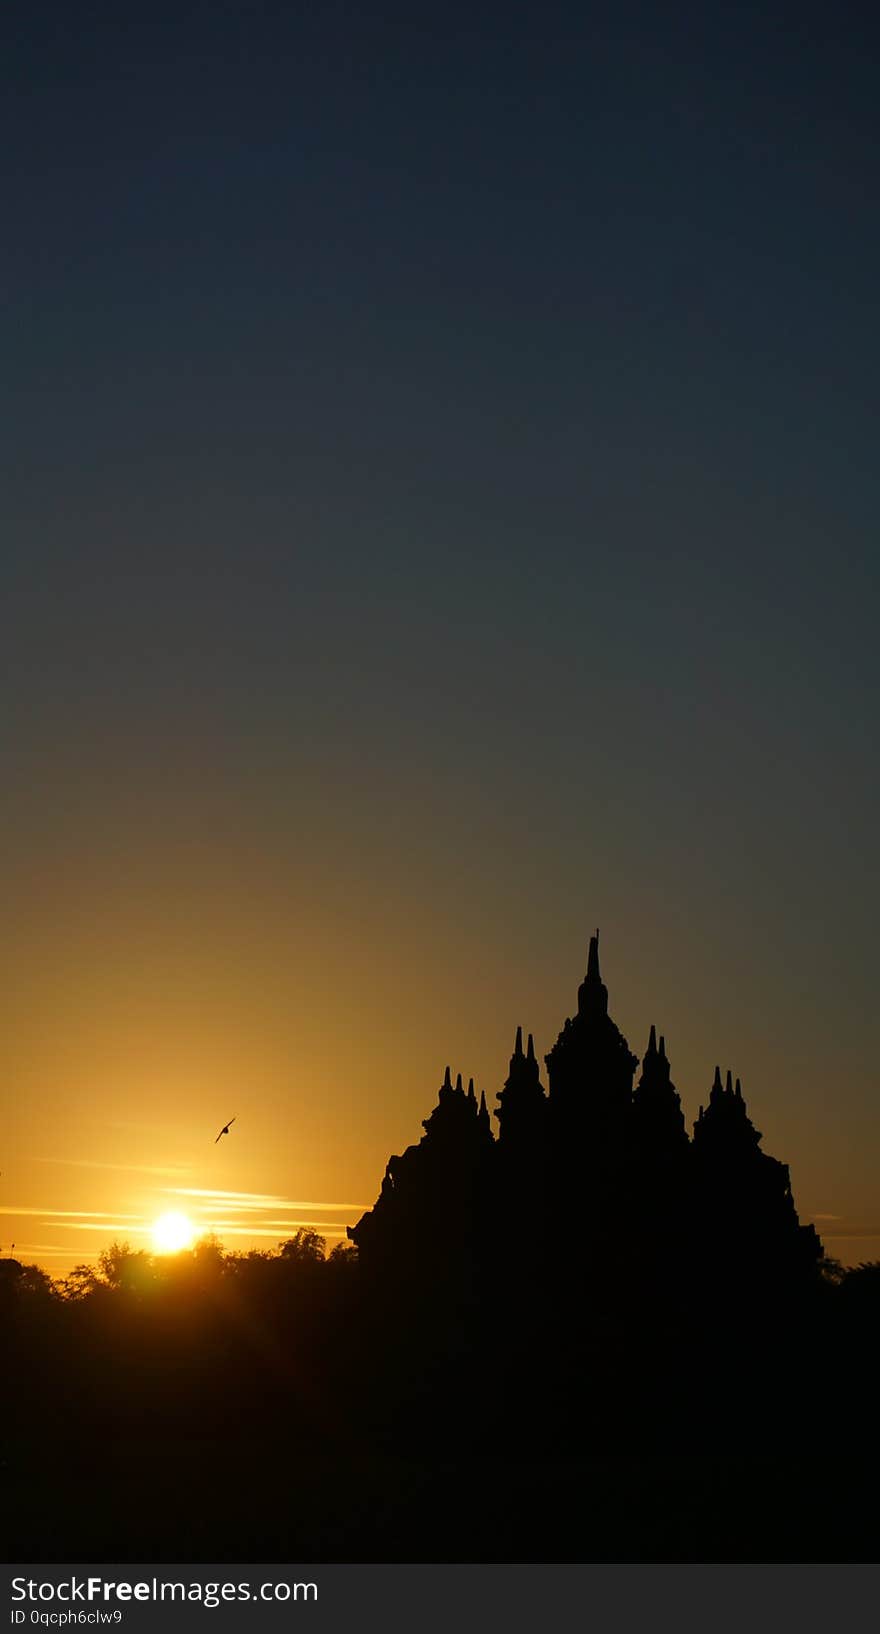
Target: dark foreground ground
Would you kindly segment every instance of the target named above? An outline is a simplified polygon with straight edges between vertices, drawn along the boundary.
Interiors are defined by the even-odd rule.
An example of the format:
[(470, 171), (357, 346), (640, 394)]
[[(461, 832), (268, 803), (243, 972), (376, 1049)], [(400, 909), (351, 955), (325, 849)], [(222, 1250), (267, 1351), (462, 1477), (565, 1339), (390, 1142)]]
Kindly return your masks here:
[(874, 1272), (794, 1311), (680, 1326), (643, 1319), (551, 1331), (542, 1320), (476, 1328), (341, 1294), (324, 1303), (298, 1286), (288, 1303), (217, 1295), (156, 1300), (105, 1291), (74, 1305), (24, 1300), (7, 1307), (0, 1335), (0, 1553), (9, 1562), (532, 1562), (872, 1562), (878, 1560), (880, 1467), (880, 1304)]
[(194, 1426), (167, 1439), (154, 1432), (96, 1439), (73, 1428), (49, 1445), (32, 1442), (23, 1426), (3, 1436), (2, 1483), (4, 1558), (14, 1561), (254, 1561), (363, 1562), (869, 1561), (878, 1558), (877, 1469), (872, 1456), (849, 1451), (778, 1455), (770, 1444), (738, 1455), (733, 1452), (564, 1454), (519, 1459), (514, 1453), (445, 1457), (357, 1446), (320, 1446), (265, 1432), (253, 1438), (236, 1419), (248, 1413), (231, 1405), (228, 1423)]

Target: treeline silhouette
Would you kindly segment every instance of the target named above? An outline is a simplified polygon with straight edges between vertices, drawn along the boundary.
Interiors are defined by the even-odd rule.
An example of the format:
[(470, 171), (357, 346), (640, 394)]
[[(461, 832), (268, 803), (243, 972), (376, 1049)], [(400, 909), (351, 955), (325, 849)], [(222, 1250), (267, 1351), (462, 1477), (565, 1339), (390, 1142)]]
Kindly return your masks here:
[(119, 1243), (55, 1283), (39, 1268), (0, 1261), (0, 1475), (9, 1558), (24, 1560), (382, 1561), (867, 1560), (876, 1557), (875, 1495), (879, 1446), (880, 1263), (843, 1270), (797, 1217), (786, 1165), (763, 1153), (738, 1080), (718, 1072), (689, 1139), (664, 1042), (652, 1027), (641, 1068), (610, 1016), (594, 937), (575, 1015), (546, 1057), (550, 1091), (545, 1091), (532, 1039), (518, 1031), (493, 1138), (486, 1100), (447, 1072), (421, 1141), (389, 1161), (377, 1203), (330, 1254), (318, 1232), (305, 1228), (270, 1252), (229, 1253), (211, 1236), (180, 1254), (155, 1256)]
[[(513, 1312), (437, 1298), (435, 1289), (403, 1309), (377, 1295), (350, 1248), (326, 1249), (316, 1232), (303, 1231), (271, 1253), (228, 1254), (210, 1237), (176, 1256), (152, 1256), (117, 1244), (55, 1283), (34, 1266), (0, 1281), (4, 1415), (0, 1449), (9, 1559), (403, 1560), (870, 1559), (876, 1550), (877, 1359), (880, 1342), (880, 1263), (849, 1270), (824, 1260), (810, 1294), (770, 1327), (693, 1323), (671, 1350), (669, 1329), (627, 1311), (545, 1327), (532, 1309)], [(569, 1298), (589, 1303), (589, 1255)]]

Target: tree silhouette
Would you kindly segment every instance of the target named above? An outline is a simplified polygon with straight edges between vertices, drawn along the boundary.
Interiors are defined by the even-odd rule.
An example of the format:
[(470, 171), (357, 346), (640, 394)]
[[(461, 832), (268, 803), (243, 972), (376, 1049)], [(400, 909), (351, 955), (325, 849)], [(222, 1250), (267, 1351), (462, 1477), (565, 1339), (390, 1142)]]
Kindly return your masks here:
[(279, 1246), (280, 1257), (285, 1263), (300, 1266), (317, 1264), (325, 1260), (326, 1240), (314, 1228), (300, 1227), (293, 1237), (282, 1242)]
[(114, 1241), (109, 1248), (101, 1251), (98, 1257), (100, 1274), (108, 1288), (130, 1294), (143, 1293), (154, 1280), (154, 1261), (152, 1256), (143, 1250), (134, 1250), (127, 1244)]
[(74, 1303), (92, 1297), (107, 1287), (94, 1268), (82, 1262), (73, 1268), (67, 1275), (56, 1282), (56, 1287), (61, 1298), (67, 1302)]

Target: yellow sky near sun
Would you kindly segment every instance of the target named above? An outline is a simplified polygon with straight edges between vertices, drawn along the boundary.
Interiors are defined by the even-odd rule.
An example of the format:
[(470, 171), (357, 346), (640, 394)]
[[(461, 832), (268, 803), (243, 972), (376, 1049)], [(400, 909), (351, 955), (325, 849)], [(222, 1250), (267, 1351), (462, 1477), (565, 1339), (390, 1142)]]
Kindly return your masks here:
[[(170, 1215), (183, 1215), (191, 1224), (194, 1237), (217, 1234), (230, 1248), (272, 1247), (302, 1227), (315, 1228), (327, 1241), (329, 1247), (346, 1238), (346, 1226), (353, 1223), (369, 1204), (304, 1201), (274, 1195), (241, 1193), (175, 1186), (159, 1186), (141, 1194), (143, 1206), (137, 1211), (87, 1209), (73, 1210), (42, 1206), (0, 1205), (0, 1240), (6, 1253), (15, 1241), (16, 1256), (30, 1257), (61, 1274), (68, 1266), (94, 1254), (112, 1240), (126, 1240), (135, 1248), (155, 1248), (155, 1222)], [(113, 1166), (114, 1173), (124, 1173), (124, 1165)], [(72, 1234), (86, 1234), (74, 1242)]]

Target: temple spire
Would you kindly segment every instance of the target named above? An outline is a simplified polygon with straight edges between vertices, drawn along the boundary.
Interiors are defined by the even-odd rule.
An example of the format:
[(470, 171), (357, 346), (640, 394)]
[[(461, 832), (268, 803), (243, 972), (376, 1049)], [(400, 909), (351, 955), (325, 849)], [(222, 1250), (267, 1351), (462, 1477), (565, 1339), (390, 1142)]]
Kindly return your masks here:
[(647, 1053), (651, 1055), (655, 1054), (657, 1049), (656, 1036), (656, 1032), (655, 1025), (651, 1024), (650, 1030)]
[(598, 927), (594, 936), (590, 939), (588, 955), (587, 974), (587, 980), (601, 981), (598, 946), (599, 942), (599, 932)]
[(578, 1002), (579, 1014), (595, 1019), (607, 1015), (608, 1001), (607, 989), (601, 980), (598, 946), (599, 930), (590, 939), (586, 974), (578, 992)]
[(522, 1037), (522, 1027), (518, 1026), (517, 1028), (514, 1054), (517, 1058), (523, 1056)]
[(662, 1060), (666, 1060), (665, 1041), (665, 1036), (661, 1034), (659, 1042), (659, 1054)]
[(443, 1087), (445, 1088), (452, 1089), (450, 1066), (446, 1065)]
[(527, 1061), (534, 1062), (536, 1058), (534, 1048), (533, 1035), (529, 1032), (527, 1043)]

